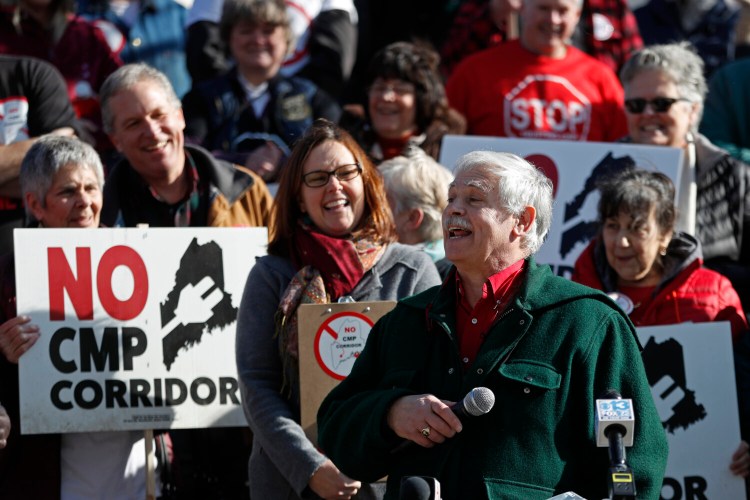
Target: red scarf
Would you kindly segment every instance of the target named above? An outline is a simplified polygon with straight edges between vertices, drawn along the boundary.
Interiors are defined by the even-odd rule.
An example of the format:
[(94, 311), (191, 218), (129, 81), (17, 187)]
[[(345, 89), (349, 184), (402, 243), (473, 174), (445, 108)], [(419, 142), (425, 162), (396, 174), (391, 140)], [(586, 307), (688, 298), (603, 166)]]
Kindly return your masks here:
[(299, 305), (308, 303), (319, 304), (333, 302), (350, 293), (368, 270), (372, 268), (383, 253), (385, 247), (381, 244), (365, 238), (353, 239), (337, 238), (326, 235), (301, 220), (296, 227), (291, 240), (291, 260), (298, 270), (283, 293), (276, 315), (276, 335), (279, 339), (279, 350), (285, 368), (282, 388), (289, 389), (291, 381), (287, 379), (287, 369), (292, 370), (295, 384), (298, 380), (298, 335), (297, 310)]
[(378, 137), (377, 140), (382, 152), (383, 160), (387, 160), (393, 158), (402, 154), (412, 134), (410, 134), (404, 137), (393, 139)]
[(332, 302), (345, 295), (349, 294), (364, 275), (365, 269), (354, 243), (350, 240), (328, 236), (300, 223), (295, 230), (291, 240), (292, 247), (291, 258), (296, 268), (300, 270), (309, 265), (319, 272), (330, 300)]

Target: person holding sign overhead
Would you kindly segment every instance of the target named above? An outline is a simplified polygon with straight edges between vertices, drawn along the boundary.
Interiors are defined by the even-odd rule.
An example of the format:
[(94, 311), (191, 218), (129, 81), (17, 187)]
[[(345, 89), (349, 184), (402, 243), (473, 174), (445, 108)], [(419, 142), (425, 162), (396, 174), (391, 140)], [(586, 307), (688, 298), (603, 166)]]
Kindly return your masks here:
[(317, 120), (296, 145), (282, 174), (275, 201), (267, 256), (260, 258), (250, 272), (242, 299), (237, 323), (236, 356), (243, 407), (254, 437), (249, 469), (251, 498), (352, 498), (363, 485), (344, 474), (308, 440), (300, 423), (300, 411), (297, 307), (301, 304), (334, 302), (346, 296), (359, 301), (397, 300), (439, 284), (437, 269), (424, 252), (397, 243), (393, 221), (381, 180), (365, 153), (349, 134), (327, 120)]
[[(74, 433), (58, 435), (20, 435), (18, 399), (18, 360), (44, 333), (25, 316), (16, 316), (15, 287), (15, 269), (13, 255), (8, 253), (0, 263), (0, 379), (0, 401), (8, 407), (12, 425), (6, 448), (0, 454), (0, 499), (46, 499), (69, 498), (98, 498), (105, 490), (111, 499), (145, 498), (146, 490), (143, 432)], [(104, 176), (101, 161), (92, 147), (74, 138), (49, 136), (39, 139), (29, 150), (22, 162), (20, 176), (21, 189), (27, 212), (40, 228), (99, 228)]]
[[(677, 211), (674, 202), (674, 187), (670, 179), (662, 173), (636, 169), (629, 169), (606, 180), (600, 187), (600, 199), (598, 211), (599, 233), (577, 260), (572, 280), (607, 292), (628, 315), (636, 326), (647, 326), (691, 322), (729, 321), (735, 342), (748, 326), (738, 295), (727, 278), (716, 272), (702, 267), (701, 245), (692, 235), (673, 230)], [(730, 468), (735, 474), (746, 477), (750, 474), (750, 457), (747, 444), (743, 441), (732, 457)]]

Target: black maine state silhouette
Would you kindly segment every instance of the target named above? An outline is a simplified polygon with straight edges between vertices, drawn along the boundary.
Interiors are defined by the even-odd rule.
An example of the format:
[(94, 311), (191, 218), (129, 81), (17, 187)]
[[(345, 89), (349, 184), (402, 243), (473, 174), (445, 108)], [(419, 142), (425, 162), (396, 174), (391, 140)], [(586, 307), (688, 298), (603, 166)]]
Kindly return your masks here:
[[(583, 189), (569, 202), (565, 204), (564, 223), (579, 215), (587, 197), (596, 191), (600, 183), (608, 177), (625, 169), (635, 168), (635, 161), (628, 155), (616, 158), (609, 152), (593, 169), (590, 176), (586, 179)], [(585, 243), (595, 236), (598, 224), (596, 220), (579, 222), (562, 234), (561, 239), (560, 253), (563, 258), (574, 248), (577, 243)]]
[(696, 402), (695, 391), (688, 389), (686, 381), (684, 358), (682, 345), (676, 339), (670, 339), (658, 344), (652, 336), (645, 345), (642, 356), (649, 384), (653, 387), (663, 376), (669, 376), (674, 382), (685, 394), (682, 400), (673, 407), (673, 414), (662, 424), (667, 432), (674, 433), (674, 429), (681, 428), (686, 429), (691, 425), (705, 418), (707, 414), (704, 406)]
[(235, 322), (238, 309), (232, 306), (232, 296), (224, 290), (223, 261), (223, 253), (221, 247), (215, 242), (211, 241), (200, 246), (195, 237), (186, 250), (180, 261), (180, 265), (175, 276), (175, 285), (167, 296), (165, 301), (160, 304), (161, 320), (161, 327), (164, 328), (174, 317), (181, 291), (188, 285), (195, 285), (208, 276), (214, 283), (210, 290), (218, 287), (222, 295), (221, 299), (212, 309), (212, 316), (204, 323), (192, 323), (178, 326), (164, 336), (162, 340), (163, 348), (163, 362), (169, 371), (181, 348), (188, 349), (199, 342), (204, 333), (209, 333), (216, 328), (223, 328)]

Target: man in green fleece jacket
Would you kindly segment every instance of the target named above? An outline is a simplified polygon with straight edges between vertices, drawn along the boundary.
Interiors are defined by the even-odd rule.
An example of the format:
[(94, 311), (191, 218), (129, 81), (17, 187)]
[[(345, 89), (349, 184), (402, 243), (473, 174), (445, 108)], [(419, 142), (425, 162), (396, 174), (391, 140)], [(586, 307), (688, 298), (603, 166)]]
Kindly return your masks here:
[[(607, 497), (608, 449), (596, 447), (595, 400), (611, 388), (632, 400), (636, 417), (633, 446), (626, 455), (634, 474), (639, 499), (658, 499), (667, 459), (667, 439), (654, 405), (640, 355), (640, 346), (631, 322), (606, 295), (553, 275), (548, 267), (536, 265), (533, 258), (551, 225), (552, 187), (548, 179), (525, 160), (507, 153), (473, 152), (459, 159), (443, 216), (446, 255), (456, 266), (443, 284), (406, 299), (376, 324), (350, 375), (324, 400), (318, 415), (320, 445), (339, 468), (349, 476), (366, 482), (388, 476), (387, 498), (398, 498), (401, 477), (411, 475), (431, 476), (440, 480), (443, 499), (543, 499), (571, 490), (591, 500)], [(461, 422), (449, 407), (478, 385), (492, 389), (497, 400), (490, 413)]]

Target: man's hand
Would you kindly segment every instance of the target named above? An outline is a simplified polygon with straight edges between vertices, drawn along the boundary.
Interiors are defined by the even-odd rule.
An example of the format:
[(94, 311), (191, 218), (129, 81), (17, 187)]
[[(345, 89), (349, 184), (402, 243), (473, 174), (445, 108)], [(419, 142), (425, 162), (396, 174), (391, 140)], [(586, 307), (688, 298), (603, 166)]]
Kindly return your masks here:
[(0, 327), (0, 351), (9, 362), (17, 364), (20, 357), (23, 354), (36, 342), (39, 337), (39, 326), (30, 323), (30, 318), (27, 316), (17, 316), (6, 321)]
[(750, 475), (750, 447), (747, 442), (743, 440), (732, 456), (732, 461), (730, 465), (730, 469), (733, 474), (741, 477), (746, 478)]
[(341, 473), (331, 460), (326, 460), (315, 472), (310, 479), (309, 484), (310, 489), (325, 500), (340, 499), (351, 499), (361, 487), (361, 482), (352, 479)]
[(11, 425), (10, 419), (7, 412), (4, 407), (0, 403), (0, 449), (5, 448), (7, 444), (7, 440), (10, 433)]
[(284, 153), (272, 141), (267, 141), (264, 145), (260, 146), (251, 152), (247, 157), (245, 162), (245, 166), (257, 174), (266, 181), (269, 182), (275, 179)]
[(391, 407), (387, 416), (387, 422), (390, 428), (400, 437), (413, 441), (421, 446), (429, 448), (446, 440), (462, 430), (462, 425), (459, 419), (453, 412), (450, 407), (451, 402), (442, 401), (432, 395), (421, 395), (417, 396), (406, 396), (398, 399)]

